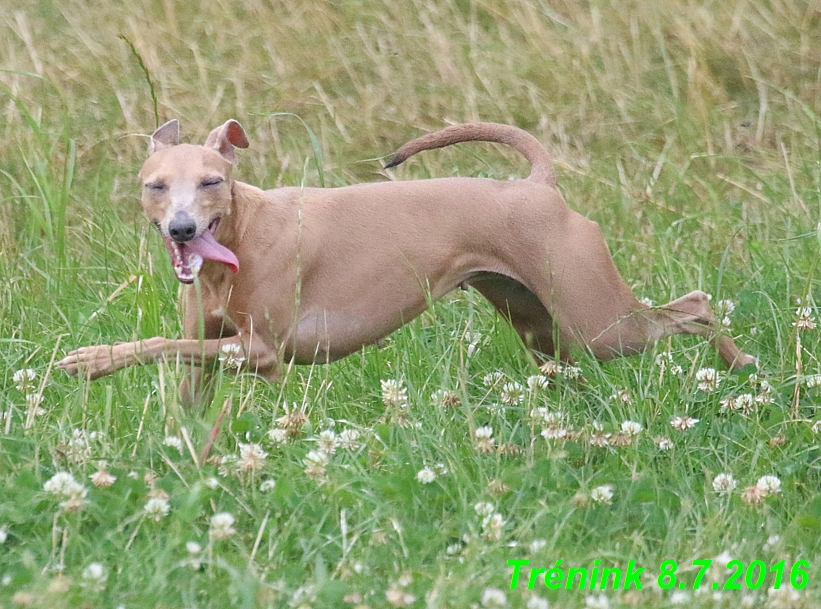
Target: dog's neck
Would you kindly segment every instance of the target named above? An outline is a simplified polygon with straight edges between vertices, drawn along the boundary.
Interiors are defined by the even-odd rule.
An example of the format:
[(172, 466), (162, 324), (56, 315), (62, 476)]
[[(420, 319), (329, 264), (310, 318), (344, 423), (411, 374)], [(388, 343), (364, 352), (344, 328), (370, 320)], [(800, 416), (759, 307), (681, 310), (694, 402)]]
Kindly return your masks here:
[[(222, 245), (232, 251), (239, 259), (240, 272), (242, 272), (243, 264), (248, 262), (245, 258), (247, 254), (243, 247), (243, 239), (248, 229), (248, 219), (254, 217), (252, 213), (247, 213), (249, 207), (255, 207), (260, 199), (264, 197), (263, 191), (257, 187), (232, 179), (231, 186), (231, 200), (228, 213), (223, 216), (214, 234), (215, 239)], [(209, 262), (204, 265), (200, 274), (200, 280), (221, 280), (224, 273), (232, 274), (224, 264)]]

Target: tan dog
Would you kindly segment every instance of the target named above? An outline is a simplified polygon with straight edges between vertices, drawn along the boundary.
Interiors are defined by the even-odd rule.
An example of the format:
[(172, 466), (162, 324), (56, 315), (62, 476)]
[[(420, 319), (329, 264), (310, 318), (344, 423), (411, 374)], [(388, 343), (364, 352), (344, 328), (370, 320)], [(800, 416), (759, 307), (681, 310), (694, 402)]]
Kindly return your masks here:
[(515, 127), (486, 123), (455, 125), (404, 144), (387, 166), (394, 166), (421, 151), (467, 141), (506, 143), (524, 155), (533, 167), (529, 178), (513, 181), (460, 178), (381, 182), (329, 189), (291, 187), (265, 191), (231, 179), (236, 147), (249, 147), (240, 123), (230, 120), (210, 133), (204, 145), (179, 144), (178, 121), (167, 122), (151, 136), (148, 158), (139, 174), (143, 184), (142, 205), (147, 216), (159, 229), (168, 248), (178, 280), (191, 284), (198, 275), (202, 302), (194, 286), (186, 287), (183, 298), (184, 339), (157, 337), (135, 342), (86, 347), (73, 351), (57, 365), (64, 370), (93, 379), (131, 365), (179, 357), (194, 368), (193, 392), (199, 385), (199, 367), (211, 365), (223, 352), (240, 351), (250, 369), (270, 379), (276, 379), (285, 360), (303, 364), (332, 362), (381, 339), (426, 310), (428, 304), (460, 286), (476, 288), (512, 324), (528, 348), (540, 359), (547, 355), (570, 361), (570, 345), (581, 346), (602, 360), (638, 353), (664, 338), (679, 333), (698, 334), (712, 341), (726, 365), (735, 368), (757, 361), (739, 350), (729, 336), (722, 336), (706, 294), (697, 290), (660, 307), (650, 308), (638, 301), (617, 271), (598, 225), (569, 208), (557, 188), (550, 156), (534, 137)]

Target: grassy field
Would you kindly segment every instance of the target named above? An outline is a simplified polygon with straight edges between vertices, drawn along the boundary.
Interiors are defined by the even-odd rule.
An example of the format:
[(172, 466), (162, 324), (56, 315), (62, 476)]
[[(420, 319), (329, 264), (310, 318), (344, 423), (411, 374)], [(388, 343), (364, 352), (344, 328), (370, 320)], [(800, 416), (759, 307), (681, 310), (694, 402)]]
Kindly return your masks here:
[[(817, 303), (821, 301), (821, 4), (814, 0), (641, 1), (499, 0), (122, 2), (22, 0), (5, 4), (0, 23), (0, 469), (0, 608), (23, 607), (527, 607), (821, 607), (821, 369)], [(639, 357), (602, 365), (578, 352), (584, 383), (561, 373), (544, 388), (516, 336), (476, 292), (457, 293), (387, 339), (384, 349), (369, 348), (331, 366), (293, 367), (279, 384), (220, 369), (214, 404), (189, 413), (178, 404), (178, 363), (130, 369), (89, 384), (53, 369), (52, 362), (74, 346), (180, 333), (174, 276), (161, 240), (140, 214), (136, 176), (155, 125), (178, 117), (187, 140), (200, 143), (211, 128), (233, 117), (245, 126), (252, 148), (242, 152), (238, 178), (258, 186), (325, 185), (456, 175), (508, 178), (528, 171), (513, 151), (476, 143), (424, 154), (388, 175), (379, 160), (412, 137), (456, 121), (488, 120), (519, 125), (542, 140), (555, 157), (562, 190), (571, 206), (601, 224), (617, 265), (639, 296), (660, 304), (698, 287), (724, 303), (729, 329), (743, 349), (760, 357), (759, 374), (728, 374), (701, 339), (677, 338)], [(531, 567), (550, 569), (645, 567), (639, 590), (549, 588)], [(197, 458), (223, 408), (229, 409), (206, 463)], [(511, 590), (512, 561), (525, 561), (516, 590)], [(695, 591), (701, 559), (714, 561)], [(710, 367), (718, 370), (718, 387), (703, 378)], [(773, 589), (781, 560), (784, 580)]]

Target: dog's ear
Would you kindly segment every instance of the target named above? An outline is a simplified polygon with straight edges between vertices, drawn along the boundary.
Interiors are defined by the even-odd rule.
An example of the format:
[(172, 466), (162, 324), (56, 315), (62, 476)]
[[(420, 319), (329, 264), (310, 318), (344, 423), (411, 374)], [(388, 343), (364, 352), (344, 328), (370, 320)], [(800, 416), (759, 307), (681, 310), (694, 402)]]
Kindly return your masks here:
[(247, 137), (240, 123), (234, 119), (230, 119), (225, 123), (211, 132), (205, 142), (204, 146), (213, 148), (226, 160), (235, 165), (238, 161), (234, 153), (234, 147), (244, 148), (248, 148), (249, 144)]
[(148, 147), (148, 154), (149, 156), (158, 151), (167, 148), (178, 145), (180, 141), (180, 132), (178, 120), (172, 119), (157, 129), (151, 136)]

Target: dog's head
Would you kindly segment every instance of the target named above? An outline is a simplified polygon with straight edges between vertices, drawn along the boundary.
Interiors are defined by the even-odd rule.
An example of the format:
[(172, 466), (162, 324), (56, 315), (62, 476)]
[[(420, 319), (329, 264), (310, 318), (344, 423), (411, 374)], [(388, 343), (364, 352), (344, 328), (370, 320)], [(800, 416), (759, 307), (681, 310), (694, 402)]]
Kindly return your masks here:
[(142, 204), (145, 214), (159, 230), (169, 251), (177, 278), (184, 283), (192, 283), (206, 258), (223, 263), (238, 272), (239, 263), (234, 253), (216, 241), (214, 234), (221, 220), (232, 212), (232, 189), (231, 170), (237, 162), (234, 147), (247, 148), (249, 144), (244, 130), (236, 120), (230, 120), (212, 131), (202, 146), (179, 143), (179, 121), (173, 120), (158, 128), (150, 138), (147, 159), (139, 174), (142, 184)]

